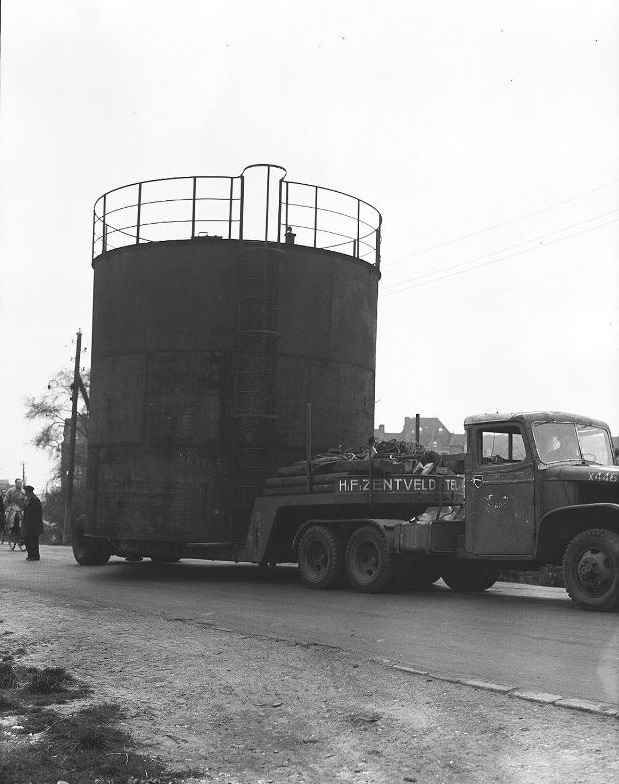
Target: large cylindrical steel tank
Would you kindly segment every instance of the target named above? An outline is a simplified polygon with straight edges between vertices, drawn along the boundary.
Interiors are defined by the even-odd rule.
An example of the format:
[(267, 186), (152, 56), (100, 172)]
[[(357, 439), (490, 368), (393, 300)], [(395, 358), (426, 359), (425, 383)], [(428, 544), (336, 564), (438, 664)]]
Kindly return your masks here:
[[(245, 538), (252, 501), (276, 466), (304, 458), (307, 438), (307, 403), (311, 403), (311, 436), (313, 453), (341, 444), (357, 445), (373, 433), (376, 329), (380, 215), (369, 260), (363, 258), (358, 206), (352, 246), (336, 250), (320, 247), (317, 208), (306, 235), (314, 240), (310, 246), (295, 241), (294, 234), (303, 239), (305, 226), (292, 222), (292, 202), (283, 176), (277, 182), (277, 230), (275, 234), (267, 184), (266, 227), (263, 239), (245, 236), (250, 217), (244, 213), (243, 177), (238, 188), (231, 177), (227, 235), (205, 236), (196, 231), (196, 177), (193, 186), (191, 238), (144, 241), (146, 201), (141, 184), (134, 242), (113, 247), (109, 237), (119, 224), (127, 242), (127, 220), (113, 223), (108, 199), (100, 232), (95, 234), (104, 244), (95, 247), (88, 476), (92, 505), (86, 532), (116, 539), (238, 544)], [(95, 228), (102, 214), (95, 212)]]

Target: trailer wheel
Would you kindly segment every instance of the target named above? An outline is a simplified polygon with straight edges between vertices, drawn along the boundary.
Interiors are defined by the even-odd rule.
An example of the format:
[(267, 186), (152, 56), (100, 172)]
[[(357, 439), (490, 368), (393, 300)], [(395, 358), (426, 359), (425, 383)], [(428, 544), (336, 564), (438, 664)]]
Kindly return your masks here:
[(571, 541), (566, 550), (563, 563), (564, 576), (567, 593), (576, 606), (587, 611), (611, 611), (619, 609), (619, 534), (605, 529), (590, 529), (580, 533)]
[(354, 590), (364, 593), (376, 593), (386, 589), (392, 581), (394, 574), (394, 559), (389, 550), (388, 544), (382, 532), (373, 526), (363, 526), (353, 533), (347, 545), (345, 558), (347, 575), (350, 583)]
[(83, 519), (77, 519), (73, 525), (72, 532), (72, 548), (74, 557), (78, 564), (87, 566), (94, 565), (103, 565), (109, 560), (111, 553), (108, 542), (104, 540), (88, 538), (85, 535), (85, 525)]
[(303, 535), (300, 541), (298, 552), (298, 567), (302, 581), (310, 588), (319, 590), (332, 587), (342, 580), (343, 572), (343, 546), (340, 538), (336, 533), (324, 526), (313, 525)]
[(455, 563), (444, 566), (441, 575), (444, 582), (453, 590), (459, 592), (478, 592), (486, 590), (494, 585), (500, 573), (499, 569), (491, 565), (478, 563)]

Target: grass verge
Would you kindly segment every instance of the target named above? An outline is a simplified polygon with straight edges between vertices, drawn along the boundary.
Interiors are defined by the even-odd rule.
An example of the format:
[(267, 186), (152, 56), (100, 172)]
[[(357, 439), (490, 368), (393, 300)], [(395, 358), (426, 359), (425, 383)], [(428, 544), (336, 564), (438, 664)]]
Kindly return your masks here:
[(16, 664), (12, 656), (5, 654), (0, 661), (0, 720), (3, 748), (0, 757), (0, 781), (12, 784), (55, 784), (58, 780), (74, 784), (126, 784), (131, 781), (135, 784), (176, 784), (198, 774), (189, 770), (183, 774), (169, 774), (160, 760), (140, 754), (130, 736), (121, 726), (124, 716), (120, 707), (113, 703), (92, 704), (72, 712), (53, 710), (55, 706), (93, 693), (60, 667), (43, 668), (23, 667)]

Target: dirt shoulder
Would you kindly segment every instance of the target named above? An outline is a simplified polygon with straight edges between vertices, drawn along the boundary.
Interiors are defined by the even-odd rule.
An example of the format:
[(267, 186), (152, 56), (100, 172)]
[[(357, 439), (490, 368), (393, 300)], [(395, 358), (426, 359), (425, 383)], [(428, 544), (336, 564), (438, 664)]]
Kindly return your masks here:
[[(64, 668), (95, 691), (89, 701), (118, 703), (125, 715), (123, 725), (146, 754), (163, 759), (170, 770), (200, 770), (200, 780), (239, 784), (347, 782), (385, 784), (396, 782), (500, 782), (509, 784), (619, 780), (619, 720), (524, 701), (494, 693), (412, 675), (337, 649), (254, 637), (205, 625), (126, 613), (77, 601), (71, 607), (58, 605), (48, 598), (21, 593), (11, 598), (11, 610), (0, 624), (0, 652), (14, 653), (21, 664)], [(63, 710), (76, 710), (76, 703), (66, 705)]]

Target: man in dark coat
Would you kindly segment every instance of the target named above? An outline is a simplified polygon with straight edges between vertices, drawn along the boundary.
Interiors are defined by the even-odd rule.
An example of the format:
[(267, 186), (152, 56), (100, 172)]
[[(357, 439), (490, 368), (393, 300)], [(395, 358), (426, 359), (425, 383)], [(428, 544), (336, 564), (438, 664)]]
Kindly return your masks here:
[(22, 525), (22, 536), (28, 553), (26, 561), (40, 561), (39, 546), (39, 536), (44, 532), (43, 522), (42, 507), (40, 499), (34, 493), (34, 486), (28, 485), (24, 488), (26, 495), (24, 507)]

